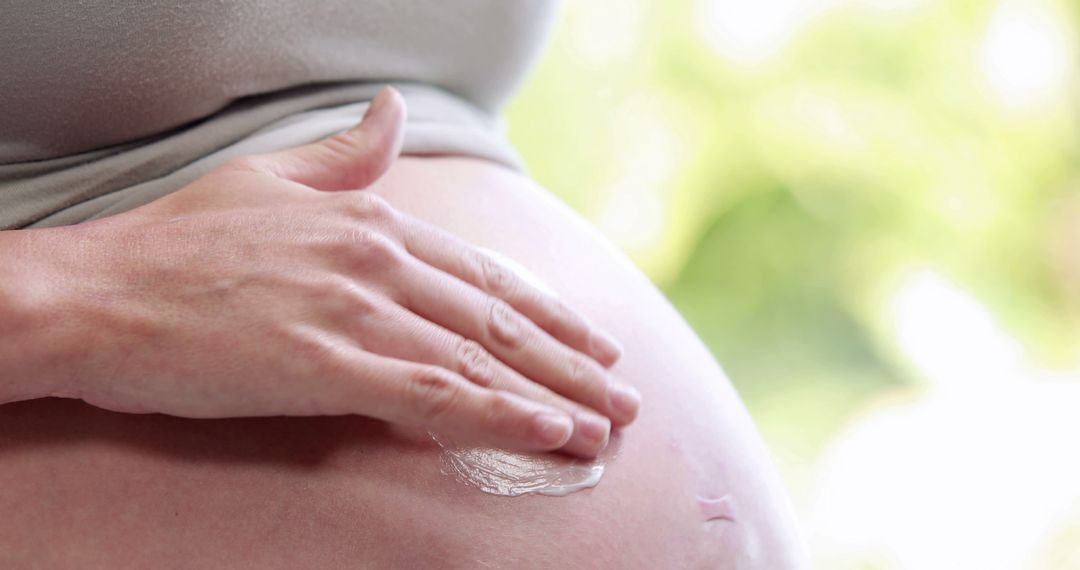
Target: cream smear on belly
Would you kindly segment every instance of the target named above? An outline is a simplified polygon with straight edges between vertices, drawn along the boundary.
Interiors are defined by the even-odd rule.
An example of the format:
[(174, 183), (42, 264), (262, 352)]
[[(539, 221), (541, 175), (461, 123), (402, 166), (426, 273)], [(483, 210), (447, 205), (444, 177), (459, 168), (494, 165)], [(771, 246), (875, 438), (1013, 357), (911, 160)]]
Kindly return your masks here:
[[(561, 496), (597, 486), (603, 476), (606, 463), (614, 454), (616, 438), (612, 433), (612, 440), (599, 458), (591, 460), (576, 459), (552, 453), (523, 453), (489, 448), (460, 446), (446, 438), (432, 435), (442, 450), (444, 472), (466, 485), (490, 494), (513, 497), (529, 494)], [(488, 249), (481, 248), (483, 252), (536, 288), (553, 296), (558, 296), (554, 290), (525, 268), (513, 260)]]
[(460, 447), (442, 438), (434, 437), (443, 451), (444, 473), (451, 475), (464, 484), (490, 494), (513, 497), (531, 493), (550, 496), (564, 496), (577, 491), (594, 487), (600, 482), (605, 470), (605, 458), (590, 460), (575, 459), (550, 453), (546, 454), (521, 453), (489, 448), (469, 447)]

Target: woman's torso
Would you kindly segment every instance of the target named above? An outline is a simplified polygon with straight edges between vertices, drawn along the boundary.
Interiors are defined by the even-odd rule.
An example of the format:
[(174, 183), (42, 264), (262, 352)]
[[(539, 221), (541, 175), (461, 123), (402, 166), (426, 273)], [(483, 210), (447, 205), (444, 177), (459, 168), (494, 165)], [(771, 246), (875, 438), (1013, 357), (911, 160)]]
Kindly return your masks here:
[(698, 339), (648, 282), (568, 209), (519, 174), (480, 160), (416, 158), (400, 160), (374, 189), (400, 209), (519, 261), (626, 346), (625, 357), (613, 371), (641, 390), (646, 400), (640, 419), (621, 434), (618, 451), (597, 487), (563, 497), (527, 496), (512, 498), (484, 494), (447, 474), (438, 448), (425, 434), (408, 434), (362, 418), (277, 418), (204, 421), (103, 412), (74, 401), (41, 400), (0, 407), (0, 547), (0, 566), (72, 567), (491, 568), (796, 568), (799, 556), (787, 502), (763, 446), (739, 399)]
[(65, 2), (18, 0), (0, 6), (0, 76), (5, 80), (0, 96), (0, 164), (45, 159), (79, 153), (155, 135), (211, 115), (239, 99), (305, 85), (339, 82), (417, 82), (435, 86), (460, 96), (488, 114), (496, 112), (526, 72), (548, 28), (553, 8), (552, 0), (514, 0), (506, 3), (483, 0), (334, 0), (313, 3), (290, 0), (252, 0), (177, 2), (173, 0), (140, 0)]
[[(68, 224), (120, 212), (177, 189), (237, 153), (270, 151), (321, 138), (350, 125), (318, 115), (369, 100), (383, 83), (400, 85), (411, 109), (404, 150), (406, 154), (453, 154), (482, 157), (513, 165), (517, 158), (498, 132), (497, 112), (527, 73), (553, 20), (556, 0), (514, 0), (506, 3), (483, 0), (337, 0), (309, 3), (292, 0), (61, 2), (18, 0), (0, 5), (0, 174), (0, 229)], [(361, 109), (347, 112), (358, 118)]]
[[(615, 568), (736, 567), (788, 568), (798, 557), (786, 502), (759, 437), (734, 392), (698, 340), (649, 284), (578, 219), (521, 175), (477, 160), (412, 158), (399, 161), (376, 189), (397, 207), (520, 261), (623, 341), (628, 351), (616, 371), (644, 392), (643, 416), (621, 436), (621, 449), (598, 487), (563, 497), (495, 497), (465, 486), (443, 472), (439, 449), (422, 434), (405, 434), (364, 418), (283, 418), (200, 421), (104, 412), (74, 401), (39, 400), (0, 407), (0, 567), (600, 567)], [(465, 154), (509, 162), (487, 119), (524, 73), (551, 2), (330, 2), (310, 14), (294, 3), (214, 2), (182, 7), (160, 2), (49, 4), (21, 1), (4, 5), (0, 38), (20, 37), (16, 51), (0, 54), (3, 76), (24, 65), (34, 74), (1, 94), (0, 225), (58, 225), (125, 211), (178, 188), (232, 155), (294, 146), (348, 127), (364, 110), (357, 105), (385, 79), (404, 79), (414, 120), (405, 144), (416, 154)], [(365, 45), (363, 75), (340, 58)], [(368, 45), (357, 31), (373, 19), (391, 23), (364, 31), (382, 39)], [(385, 62), (403, 63), (400, 77), (380, 77)], [(15, 103), (19, 113), (46, 116), (38, 126), (8, 110)], [(338, 81), (311, 87), (292, 82), (296, 81)], [(187, 93), (175, 90), (187, 73)], [(68, 33), (71, 45), (52, 45)], [(58, 70), (40, 69), (60, 59)]]

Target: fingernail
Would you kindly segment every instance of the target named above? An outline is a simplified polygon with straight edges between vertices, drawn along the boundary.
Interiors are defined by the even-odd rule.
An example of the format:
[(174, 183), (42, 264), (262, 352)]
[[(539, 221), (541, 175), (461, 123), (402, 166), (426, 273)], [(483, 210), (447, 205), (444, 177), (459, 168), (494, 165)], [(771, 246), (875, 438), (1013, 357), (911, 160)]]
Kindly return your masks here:
[(606, 446), (610, 431), (610, 420), (604, 417), (591, 414), (580, 414), (575, 417), (574, 422), (580, 436), (592, 444), (598, 445), (600, 449)]
[(634, 388), (630, 386), (621, 384), (613, 384), (609, 389), (609, 402), (611, 407), (624, 422), (630, 422), (637, 416), (641, 403), (641, 394)]
[(534, 434), (538, 442), (546, 448), (559, 448), (571, 437), (574, 425), (570, 417), (564, 414), (550, 413), (539, 413), (534, 419), (533, 424)]
[(600, 330), (593, 330), (590, 339), (594, 354), (601, 359), (602, 364), (609, 366), (618, 361), (622, 354), (623, 350), (621, 345), (612, 335)]

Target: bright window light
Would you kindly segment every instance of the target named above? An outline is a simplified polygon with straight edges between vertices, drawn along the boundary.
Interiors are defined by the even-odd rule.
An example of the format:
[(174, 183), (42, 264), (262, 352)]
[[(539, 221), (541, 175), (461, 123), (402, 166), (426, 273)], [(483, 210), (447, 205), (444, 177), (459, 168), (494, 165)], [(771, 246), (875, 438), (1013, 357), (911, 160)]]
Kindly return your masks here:
[(820, 460), (809, 525), (824, 568), (837, 561), (885, 570), (978, 568), (982, 570), (1016, 570), (1032, 568), (1046, 557), (1050, 544), (1080, 511), (1080, 454), (1076, 453), (1076, 436), (1080, 431), (1080, 374), (1051, 378), (1024, 361), (1015, 341), (999, 328), (988, 312), (974, 297), (934, 272), (915, 273), (900, 287), (892, 306), (903, 352), (924, 371), (932, 385), (963, 386), (963, 390), (926, 390), (903, 401), (879, 405), (841, 433)]
[(1044, 0), (1004, 0), (993, 13), (984, 39), (982, 51), (982, 66), (984, 74), (992, 87), (1008, 106), (1027, 107), (1044, 102), (1062, 94), (1067, 86), (1074, 63), (1073, 43), (1065, 14)]

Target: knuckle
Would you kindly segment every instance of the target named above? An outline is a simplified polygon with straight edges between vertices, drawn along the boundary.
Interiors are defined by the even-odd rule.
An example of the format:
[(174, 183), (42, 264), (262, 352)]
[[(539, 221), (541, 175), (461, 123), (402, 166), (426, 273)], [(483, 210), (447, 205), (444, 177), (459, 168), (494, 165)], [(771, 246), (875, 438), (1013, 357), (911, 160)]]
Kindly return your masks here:
[(341, 238), (345, 248), (349, 253), (349, 257), (361, 263), (367, 268), (382, 269), (387, 269), (395, 267), (403, 260), (403, 252), (393, 240), (381, 232), (363, 229), (348, 232)]
[(364, 193), (367, 197), (369, 214), (372, 219), (383, 222), (393, 220), (396, 216), (396, 211), (384, 198), (372, 193)]
[(472, 340), (462, 340), (457, 347), (458, 366), (461, 374), (474, 383), (484, 387), (494, 387), (496, 383), (493, 364), (491, 355), (478, 343)]
[(378, 299), (357, 285), (351, 280), (341, 275), (333, 274), (328, 276), (312, 282), (308, 286), (312, 296), (316, 299), (324, 301), (336, 310), (347, 313), (352, 317), (375, 315), (380, 310)]
[(394, 221), (397, 216), (396, 212), (388, 202), (377, 195), (370, 192), (352, 192), (345, 196), (347, 210), (351, 217), (362, 220), (384, 223)]
[(569, 389), (576, 391), (584, 391), (595, 383), (596, 375), (589, 360), (585, 357), (576, 354), (567, 360), (566, 375)]
[(384, 309), (384, 305), (376, 298), (358, 289), (354, 289), (353, 294), (349, 296), (348, 301), (347, 309), (350, 315), (354, 317), (363, 317), (380, 316)]
[(347, 315), (350, 321), (356, 321), (365, 317), (375, 317), (382, 311), (381, 304), (377, 298), (360, 288), (355, 286), (350, 286), (344, 293), (341, 304), (343, 314)]
[(504, 296), (511, 292), (514, 286), (514, 277), (506, 267), (491, 257), (477, 252), (476, 256), (478, 259), (477, 264), (479, 268), (479, 277), (481, 288), (494, 295), (500, 296)]
[(409, 400), (413, 411), (426, 418), (437, 418), (444, 415), (453, 408), (461, 397), (461, 388), (455, 378), (445, 371), (435, 368), (428, 368), (417, 374), (410, 384)]
[(487, 313), (486, 327), (489, 335), (498, 342), (508, 348), (515, 349), (521, 347), (523, 343), (524, 328), (520, 318), (508, 304), (495, 298), (491, 303)]

